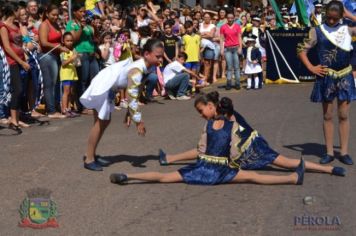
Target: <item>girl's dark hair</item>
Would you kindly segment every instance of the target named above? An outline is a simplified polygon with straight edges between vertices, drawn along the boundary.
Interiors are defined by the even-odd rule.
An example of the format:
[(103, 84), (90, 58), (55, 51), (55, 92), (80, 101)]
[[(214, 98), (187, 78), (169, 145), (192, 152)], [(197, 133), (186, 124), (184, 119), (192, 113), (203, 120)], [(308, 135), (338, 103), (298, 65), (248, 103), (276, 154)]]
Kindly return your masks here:
[(47, 18), (47, 14), (48, 14), (54, 10), (58, 10), (59, 12), (59, 7), (57, 5), (51, 4), (47, 6), (46, 10), (43, 15), (42, 20), (43, 21), (45, 21)]
[(146, 52), (151, 52), (156, 48), (158, 47), (163, 49), (164, 48), (163, 44), (160, 40), (156, 39), (148, 39), (146, 43), (143, 47), (143, 53)]
[(334, 0), (330, 1), (326, 6), (326, 12), (332, 11), (336, 11), (339, 12), (340, 19), (341, 18), (343, 17), (344, 7), (342, 2)]
[(5, 5), (2, 9), (2, 14), (5, 19), (10, 18), (8, 17), (14, 16), (16, 11), (17, 11), (19, 7), (17, 3), (13, 2), (9, 3), (5, 4)]
[(103, 43), (104, 39), (106, 36), (110, 36), (113, 37), (114, 36), (112, 32), (108, 31), (105, 31), (101, 34), (100, 39), (100, 43)]
[(209, 93), (206, 93), (208, 94), (203, 93), (195, 99), (194, 107), (195, 105), (195, 107), (200, 103), (207, 105), (209, 101), (210, 102), (212, 103), (217, 107), (218, 107), (219, 101), (219, 93), (217, 91), (213, 91)]
[(152, 38), (159, 39), (161, 39), (163, 35), (164, 34), (160, 31), (154, 31), (152, 34)]
[(151, 36), (152, 32), (151, 33), (151, 28), (148, 26), (143, 26), (138, 28), (138, 32), (141, 37), (147, 37)]
[(231, 99), (226, 97), (222, 97), (219, 103), (218, 109), (218, 113), (222, 115), (226, 115), (230, 116), (233, 115), (234, 109), (233, 104)]
[(72, 7), (72, 12), (75, 12), (79, 10), (85, 6), (81, 3), (74, 3)]
[(62, 42), (64, 42), (65, 37), (69, 35), (73, 37), (72, 33), (70, 32), (65, 32), (62, 36)]
[(228, 115), (230, 116), (233, 114), (234, 110), (233, 104), (231, 99), (226, 97), (219, 99), (219, 94), (217, 91), (213, 91), (211, 92), (206, 94), (202, 94), (195, 99), (194, 107), (195, 105), (195, 107), (200, 103), (207, 105), (209, 101), (210, 102), (212, 103), (216, 106), (217, 112), (218, 114), (224, 116), (224, 115)]

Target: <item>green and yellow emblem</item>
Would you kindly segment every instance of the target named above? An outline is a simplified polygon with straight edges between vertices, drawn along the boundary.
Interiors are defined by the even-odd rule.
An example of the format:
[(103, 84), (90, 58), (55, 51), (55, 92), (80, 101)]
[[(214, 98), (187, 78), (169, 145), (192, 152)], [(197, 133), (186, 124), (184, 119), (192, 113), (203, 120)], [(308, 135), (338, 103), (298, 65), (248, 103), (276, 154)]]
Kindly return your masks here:
[(55, 202), (50, 198), (51, 192), (50, 190), (40, 188), (32, 189), (27, 192), (27, 196), (24, 200), (21, 205), (20, 210), (21, 221), (19, 225), (21, 227), (27, 227), (39, 229), (50, 227), (57, 227), (59, 226), (56, 220), (57, 212), (57, 208)]

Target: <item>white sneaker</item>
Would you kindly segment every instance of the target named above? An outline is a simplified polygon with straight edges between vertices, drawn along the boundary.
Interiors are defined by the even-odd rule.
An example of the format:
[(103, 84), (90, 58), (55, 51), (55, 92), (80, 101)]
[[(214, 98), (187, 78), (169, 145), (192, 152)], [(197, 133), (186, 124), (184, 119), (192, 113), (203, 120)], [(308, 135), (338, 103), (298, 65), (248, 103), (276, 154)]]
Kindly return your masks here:
[(176, 100), (177, 98), (170, 94), (168, 94), (168, 97), (172, 100)]
[(175, 99), (179, 100), (190, 100), (191, 98), (191, 97), (184, 95), (182, 96), (180, 96)]
[(128, 108), (128, 102), (126, 100), (122, 100), (120, 103), (120, 107), (124, 108), (124, 109)]

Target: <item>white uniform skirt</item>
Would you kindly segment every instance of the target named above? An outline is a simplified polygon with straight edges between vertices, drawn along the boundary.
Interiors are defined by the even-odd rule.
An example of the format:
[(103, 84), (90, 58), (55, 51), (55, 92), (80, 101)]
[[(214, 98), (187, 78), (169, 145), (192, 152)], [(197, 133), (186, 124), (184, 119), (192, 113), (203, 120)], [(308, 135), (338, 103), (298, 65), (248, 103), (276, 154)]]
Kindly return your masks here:
[(91, 109), (95, 109), (98, 113), (99, 119), (104, 120), (110, 120), (111, 114), (113, 112), (115, 105), (115, 99), (116, 93), (118, 89), (127, 87), (127, 73), (125, 73), (125, 67), (133, 61), (131, 59), (127, 59), (127, 60), (115, 63), (99, 72), (93, 79), (90, 85), (81, 97), (80, 101), (86, 108)]
[(244, 72), (246, 74), (254, 74), (262, 72), (262, 68), (260, 64), (256, 63), (258, 64), (253, 64), (253, 63), (247, 60)]

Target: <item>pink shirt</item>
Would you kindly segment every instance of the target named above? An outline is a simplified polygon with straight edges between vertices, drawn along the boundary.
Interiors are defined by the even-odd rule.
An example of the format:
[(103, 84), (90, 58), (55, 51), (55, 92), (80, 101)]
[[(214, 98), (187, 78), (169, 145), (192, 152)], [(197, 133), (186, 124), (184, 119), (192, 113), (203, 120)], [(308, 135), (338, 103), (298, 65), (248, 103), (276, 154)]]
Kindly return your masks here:
[(239, 37), (241, 34), (241, 29), (239, 25), (235, 23), (234, 23), (231, 28), (227, 23), (220, 27), (220, 36), (221, 34), (224, 38), (224, 47), (234, 47), (239, 45)]

